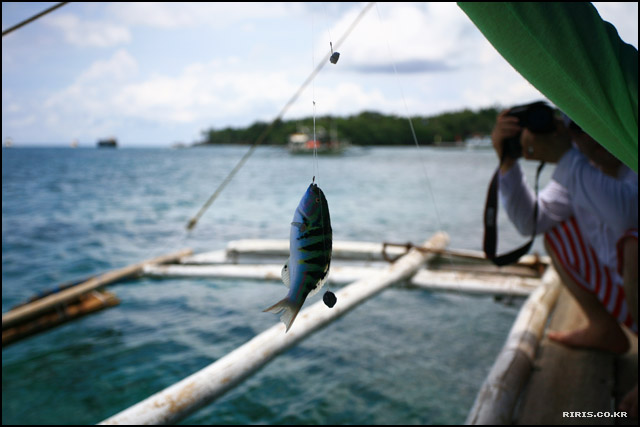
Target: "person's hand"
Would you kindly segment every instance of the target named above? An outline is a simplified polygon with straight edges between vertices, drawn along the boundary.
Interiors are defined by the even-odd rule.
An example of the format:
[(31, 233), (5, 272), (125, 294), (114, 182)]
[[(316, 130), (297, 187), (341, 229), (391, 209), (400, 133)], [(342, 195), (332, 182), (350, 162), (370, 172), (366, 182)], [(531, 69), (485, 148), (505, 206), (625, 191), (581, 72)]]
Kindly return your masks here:
[(520, 141), (522, 146), (522, 154), (525, 159), (543, 161), (551, 163), (557, 163), (560, 159), (571, 147), (571, 138), (568, 131), (560, 120), (556, 120), (556, 130), (550, 133), (536, 134), (527, 129), (523, 130)]
[[(491, 135), (493, 147), (497, 154), (499, 159), (502, 159), (502, 155), (504, 140), (517, 135), (523, 128), (519, 125), (519, 119), (516, 117), (506, 115), (510, 110), (503, 110), (498, 116), (493, 130)], [(517, 159), (506, 157), (501, 165), (501, 171), (504, 175), (515, 163)]]

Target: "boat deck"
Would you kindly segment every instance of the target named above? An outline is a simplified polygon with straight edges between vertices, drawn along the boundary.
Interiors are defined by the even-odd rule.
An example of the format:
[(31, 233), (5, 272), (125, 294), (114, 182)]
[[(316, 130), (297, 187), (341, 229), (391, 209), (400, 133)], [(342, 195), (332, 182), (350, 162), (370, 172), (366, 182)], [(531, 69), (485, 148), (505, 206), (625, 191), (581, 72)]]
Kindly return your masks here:
[[(618, 356), (601, 351), (571, 349), (549, 340), (546, 336), (541, 340), (533, 370), (516, 412), (516, 424), (575, 425), (637, 425), (638, 419), (614, 418), (619, 402), (634, 385), (638, 377), (638, 338), (630, 332), (631, 350), (624, 355)], [(581, 326), (586, 321), (578, 305), (566, 290), (562, 289), (554, 311), (551, 316), (549, 330), (571, 330)], [(568, 417), (563, 414), (567, 412), (581, 412), (582, 417)], [(609, 417), (596, 417), (598, 411), (610, 412)], [(590, 417), (584, 412), (593, 412)]]

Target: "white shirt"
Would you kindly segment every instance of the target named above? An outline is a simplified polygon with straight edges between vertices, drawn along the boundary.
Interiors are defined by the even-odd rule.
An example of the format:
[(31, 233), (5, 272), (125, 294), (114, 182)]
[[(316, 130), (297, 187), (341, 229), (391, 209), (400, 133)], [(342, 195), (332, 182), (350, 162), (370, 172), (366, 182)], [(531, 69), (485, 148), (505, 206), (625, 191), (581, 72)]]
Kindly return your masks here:
[[(574, 215), (582, 233), (596, 252), (600, 261), (615, 269), (617, 264), (616, 243), (628, 229), (638, 228), (638, 175), (622, 164), (617, 178), (608, 176), (592, 165), (586, 157), (576, 148), (571, 148), (558, 162), (551, 181), (539, 194), (539, 209), (537, 221), (537, 233), (544, 233)], [(509, 217), (522, 235), (532, 235), (532, 220), (535, 196), (527, 184), (519, 164), (515, 164), (506, 174), (500, 176), (499, 186), (502, 203)]]

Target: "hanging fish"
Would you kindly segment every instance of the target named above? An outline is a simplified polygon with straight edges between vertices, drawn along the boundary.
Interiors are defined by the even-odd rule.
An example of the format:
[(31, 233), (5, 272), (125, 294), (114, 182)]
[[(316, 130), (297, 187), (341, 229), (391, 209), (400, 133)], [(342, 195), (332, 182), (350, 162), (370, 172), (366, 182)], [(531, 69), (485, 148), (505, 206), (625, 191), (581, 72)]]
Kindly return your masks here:
[(285, 325), (288, 331), (307, 297), (319, 291), (328, 277), (332, 248), (332, 232), (328, 204), (323, 191), (313, 182), (306, 191), (295, 211), (290, 234), (290, 255), (282, 270), (282, 281), (290, 288), (286, 297), (264, 311), (278, 314), (282, 312), (280, 319)]

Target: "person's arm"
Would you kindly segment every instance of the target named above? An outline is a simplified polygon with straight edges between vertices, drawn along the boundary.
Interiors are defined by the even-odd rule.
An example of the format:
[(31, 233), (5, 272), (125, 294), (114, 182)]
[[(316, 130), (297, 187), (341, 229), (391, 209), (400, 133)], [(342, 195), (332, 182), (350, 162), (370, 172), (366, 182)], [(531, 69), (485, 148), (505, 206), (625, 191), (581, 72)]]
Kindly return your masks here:
[[(517, 162), (508, 172), (500, 175), (500, 193), (502, 204), (506, 211), (509, 218), (519, 232), (524, 235), (530, 235), (533, 231), (533, 212), (536, 200), (535, 195), (526, 183), (526, 179), (519, 164)], [(567, 190), (560, 184), (552, 180), (539, 192), (538, 199), (539, 207), (536, 227), (537, 233), (544, 233), (560, 222), (573, 215)]]

